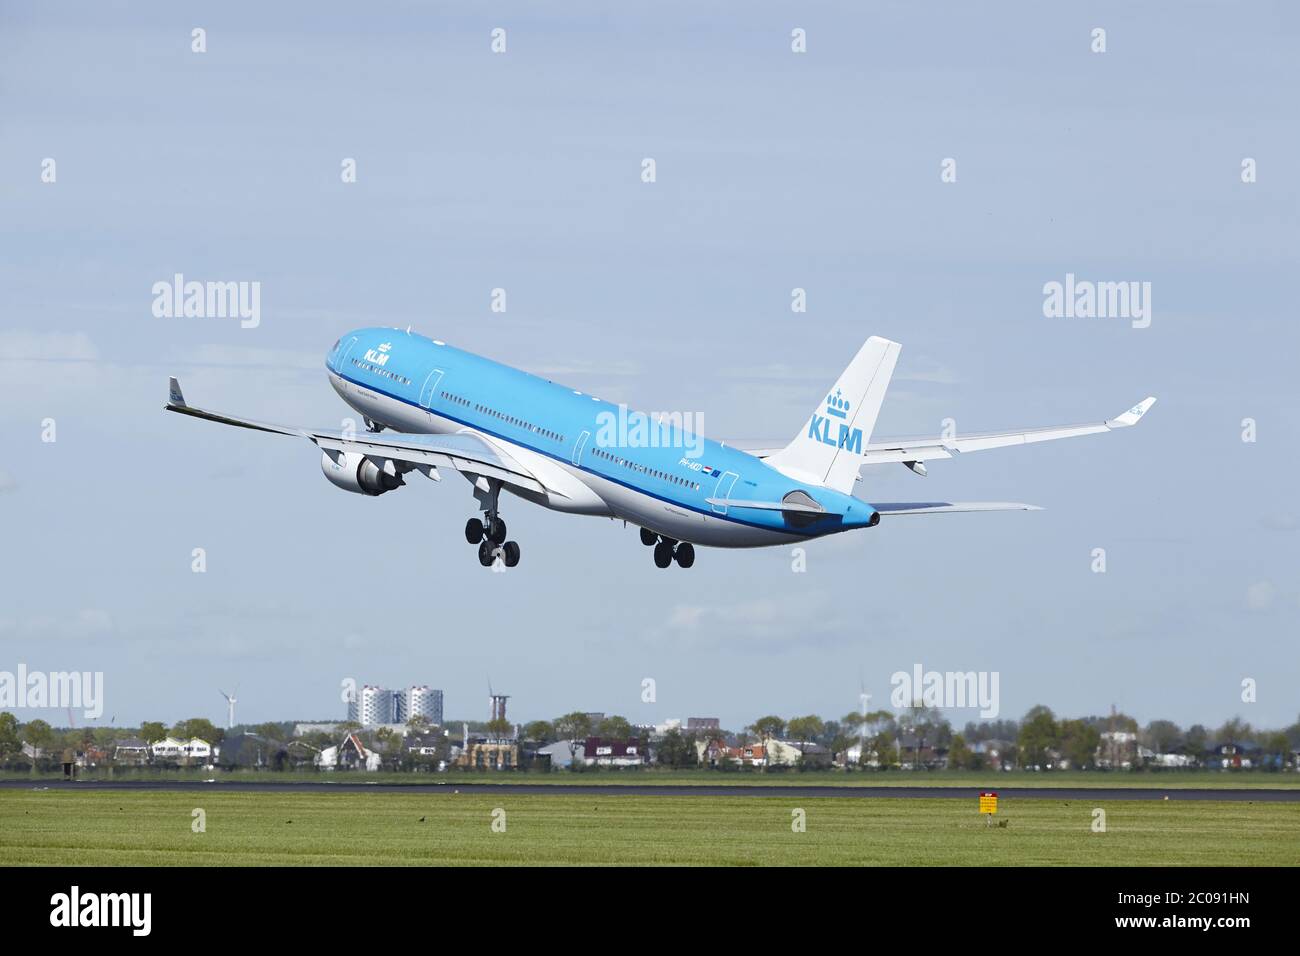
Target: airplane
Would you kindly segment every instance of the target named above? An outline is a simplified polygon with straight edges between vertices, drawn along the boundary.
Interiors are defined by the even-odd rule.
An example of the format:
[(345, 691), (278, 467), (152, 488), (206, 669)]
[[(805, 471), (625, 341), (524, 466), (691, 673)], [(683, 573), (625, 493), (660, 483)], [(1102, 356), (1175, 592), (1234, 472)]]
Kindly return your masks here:
[(883, 337), (870, 337), (785, 447), (748, 450), (697, 436), (676, 421), (650, 421), (649, 427), (610, 429), (610, 418), (628, 421), (627, 408), (410, 331), (378, 327), (358, 329), (339, 338), (325, 359), (329, 383), (346, 404), (362, 416), (367, 431), (312, 430), (242, 418), (188, 405), (177, 378), (171, 377), (166, 410), (229, 425), (306, 439), (320, 447), (322, 472), (333, 485), (353, 493), (376, 497), (402, 487), (413, 472), (440, 482), (442, 469), (458, 472), (469, 481), (482, 518), (469, 518), (464, 533), (483, 566), (517, 566), (521, 554), (500, 513), (500, 491), (558, 512), (618, 519), (639, 527), (641, 542), (652, 549), (656, 567), (692, 567), (696, 547), (739, 548), (785, 545), (878, 525), (882, 518), (911, 515), (1042, 509), (1014, 502), (868, 502), (852, 494), (864, 465), (900, 464), (924, 477), (925, 463), (970, 452), (1105, 432), (1136, 424), (1156, 401), (1151, 396), (1118, 416), (1098, 423), (917, 439), (875, 439), (872, 433), (902, 346)]

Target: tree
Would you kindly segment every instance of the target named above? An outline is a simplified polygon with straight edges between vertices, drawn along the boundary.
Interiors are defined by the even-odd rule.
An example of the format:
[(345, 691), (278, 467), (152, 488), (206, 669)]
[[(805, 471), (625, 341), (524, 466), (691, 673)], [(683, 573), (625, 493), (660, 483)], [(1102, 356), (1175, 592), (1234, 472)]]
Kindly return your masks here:
[[(224, 731), (217, 728), (209, 719), (197, 717), (178, 722), (172, 729), (172, 734), (180, 739), (199, 738), (211, 744), (220, 743), (224, 738)], [(279, 731), (277, 726), (276, 734), (278, 737)]]
[(1147, 747), (1158, 754), (1167, 753), (1174, 750), (1182, 744), (1184, 739), (1183, 733), (1177, 724), (1171, 721), (1158, 719), (1150, 722), (1142, 733), (1143, 740)]
[(662, 765), (680, 768), (694, 765), (697, 759), (694, 735), (683, 735), (679, 728), (674, 727), (667, 731), (657, 748), (657, 762)]
[(927, 743), (935, 747), (950, 734), (950, 727), (938, 710), (919, 705), (908, 708), (899, 718), (900, 729), (913, 734), (915, 746), (913, 768), (919, 767), (921, 754)]
[(1066, 720), (1059, 724), (1060, 744), (1062, 756), (1069, 761), (1071, 767), (1086, 768), (1094, 765), (1097, 750), (1101, 740), (1100, 731), (1082, 720)]
[(761, 718), (753, 723), (750, 729), (764, 744), (764, 768), (769, 767), (770, 757), (770, 741), (781, 737), (785, 729), (785, 720), (772, 714)]
[(585, 712), (573, 712), (556, 719), (553, 723), (556, 732), (560, 737), (569, 741), (569, 746), (572, 768), (576, 762), (576, 751), (591, 733), (591, 720)]
[(0, 763), (6, 763), (22, 752), (22, 742), (18, 732), (18, 721), (12, 713), (6, 712), (0, 712)]
[(556, 738), (555, 727), (551, 722), (543, 720), (536, 720), (525, 725), (522, 734), (524, 739), (539, 745), (543, 745), (555, 742)]
[(42, 719), (35, 719), (22, 726), (22, 736), (26, 742), (34, 747), (44, 750), (50, 749), (56, 743), (56, 735), (50, 725)]
[(488, 733), (494, 738), (499, 739), (507, 738), (513, 729), (513, 726), (509, 720), (503, 717), (498, 717), (488, 721), (487, 726)]
[(808, 715), (806, 716), (792, 718), (788, 723), (787, 732), (791, 738), (800, 741), (815, 741), (825, 730), (826, 725), (818, 715)]
[(630, 722), (625, 718), (619, 715), (612, 715), (602, 720), (595, 732), (595, 736), (622, 740), (632, 736), (632, 728)]
[(1239, 717), (1233, 717), (1222, 725), (1216, 733), (1217, 742), (1221, 743), (1234, 742), (1238, 743), (1246, 741), (1254, 734), (1251, 725)]
[(1050, 758), (1048, 751), (1057, 748), (1059, 740), (1059, 728), (1051, 710), (1044, 706), (1038, 706), (1031, 709), (1022, 721), (1018, 743), (1021, 757), (1024, 764), (1037, 767), (1048, 763)]
[(146, 722), (141, 725), (140, 736), (146, 743), (153, 743), (163, 739), (167, 736), (167, 731), (165, 725), (160, 722)]
[(1195, 724), (1187, 729), (1185, 736), (1185, 745), (1190, 755), (1194, 756), (1198, 763), (1203, 760), (1209, 745), (1209, 732), (1202, 724)]
[(955, 734), (950, 742), (948, 758), (948, 765), (950, 769), (973, 769), (976, 756), (967, 745), (964, 736), (960, 734)]
[(407, 733), (414, 735), (424, 735), (432, 726), (428, 716), (417, 714), (408, 719), (406, 726)]

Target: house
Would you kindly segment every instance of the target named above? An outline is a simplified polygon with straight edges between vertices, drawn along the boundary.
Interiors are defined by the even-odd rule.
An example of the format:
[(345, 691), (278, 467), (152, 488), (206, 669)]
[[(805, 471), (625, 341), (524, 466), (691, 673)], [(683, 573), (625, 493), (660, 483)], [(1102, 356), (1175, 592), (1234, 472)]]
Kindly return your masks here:
[(1100, 734), (1100, 739), (1095, 755), (1096, 766), (1103, 769), (1131, 769), (1139, 760), (1138, 737), (1136, 733), (1125, 731), (1105, 731)]
[(453, 764), (464, 769), (493, 770), (509, 770), (518, 768), (520, 764), (520, 747), (517, 740), (479, 737), (467, 738), (463, 745), (452, 748)]
[(409, 734), (403, 740), (403, 748), (406, 753), (427, 756), (436, 756), (443, 740), (443, 735), (435, 733)]
[(832, 755), (828, 749), (815, 742), (772, 739), (767, 742), (769, 753), (768, 766), (777, 766), (830, 767)]
[(1163, 768), (1185, 768), (1195, 766), (1196, 760), (1194, 756), (1188, 753), (1182, 748), (1176, 748), (1167, 753), (1155, 753), (1150, 760), (1152, 766)]
[(319, 753), (313, 762), (318, 767), (325, 770), (337, 769), (371, 771), (379, 770), (382, 762), (381, 755), (376, 751), (367, 749), (356, 733), (349, 733), (340, 744), (326, 748)]
[(1252, 767), (1259, 752), (1259, 748), (1251, 744), (1232, 741), (1227, 741), (1217, 745), (1208, 752), (1206, 763), (1207, 767), (1215, 769), (1248, 769)]
[(584, 745), (584, 763), (589, 766), (603, 766), (618, 767), (643, 766), (648, 763), (649, 751), (646, 741), (642, 738), (617, 739), (613, 738), (588, 737)]
[(720, 761), (731, 759), (728, 744), (722, 739), (716, 736), (699, 738), (695, 742), (695, 746), (698, 765), (713, 768), (717, 766)]
[(213, 752), (212, 745), (200, 738), (195, 737), (182, 743), (181, 749), (182, 759), (188, 764), (194, 764), (207, 765), (211, 763)]
[(77, 752), (76, 761), (77, 766), (84, 768), (97, 766), (108, 762), (111, 752), (106, 748), (93, 744), (87, 744), (83, 751)]
[(148, 763), (150, 752), (149, 745), (142, 739), (138, 737), (130, 737), (114, 741), (113, 747), (113, 760), (119, 764), (140, 766)]
[(585, 749), (583, 741), (561, 740), (537, 749), (538, 758), (549, 760), (550, 767), (569, 768), (573, 762), (585, 763)]
[(151, 758), (156, 761), (180, 761), (187, 742), (168, 736), (150, 745)]

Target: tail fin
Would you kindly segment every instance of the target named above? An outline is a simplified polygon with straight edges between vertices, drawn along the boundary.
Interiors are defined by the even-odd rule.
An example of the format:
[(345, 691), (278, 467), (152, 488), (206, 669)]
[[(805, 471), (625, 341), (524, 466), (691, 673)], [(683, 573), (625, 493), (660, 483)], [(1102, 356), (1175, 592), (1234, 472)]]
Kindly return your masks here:
[(902, 347), (896, 342), (874, 336), (868, 339), (813, 413), (803, 430), (783, 449), (766, 458), (767, 463), (796, 479), (826, 486), (845, 493), (851, 492), (867, 445)]

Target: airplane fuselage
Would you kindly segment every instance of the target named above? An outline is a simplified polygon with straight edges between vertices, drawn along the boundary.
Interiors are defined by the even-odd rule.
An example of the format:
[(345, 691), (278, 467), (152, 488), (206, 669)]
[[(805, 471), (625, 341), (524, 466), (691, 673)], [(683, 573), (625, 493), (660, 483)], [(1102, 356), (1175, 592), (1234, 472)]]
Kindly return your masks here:
[[(371, 422), (404, 433), (447, 434), (470, 431), (497, 445), (536, 474), (545, 492), (508, 488), (522, 498), (557, 511), (622, 519), (673, 540), (718, 547), (755, 547), (800, 541), (874, 524), (875, 510), (867, 502), (822, 486), (797, 481), (743, 451), (695, 435), (670, 423), (645, 429), (627, 428), (629, 410), (576, 390), (408, 331), (369, 327), (340, 337), (326, 360), (331, 385), (348, 405)], [(777, 501), (797, 490), (826, 510), (824, 516), (736, 507), (735, 500)]]

